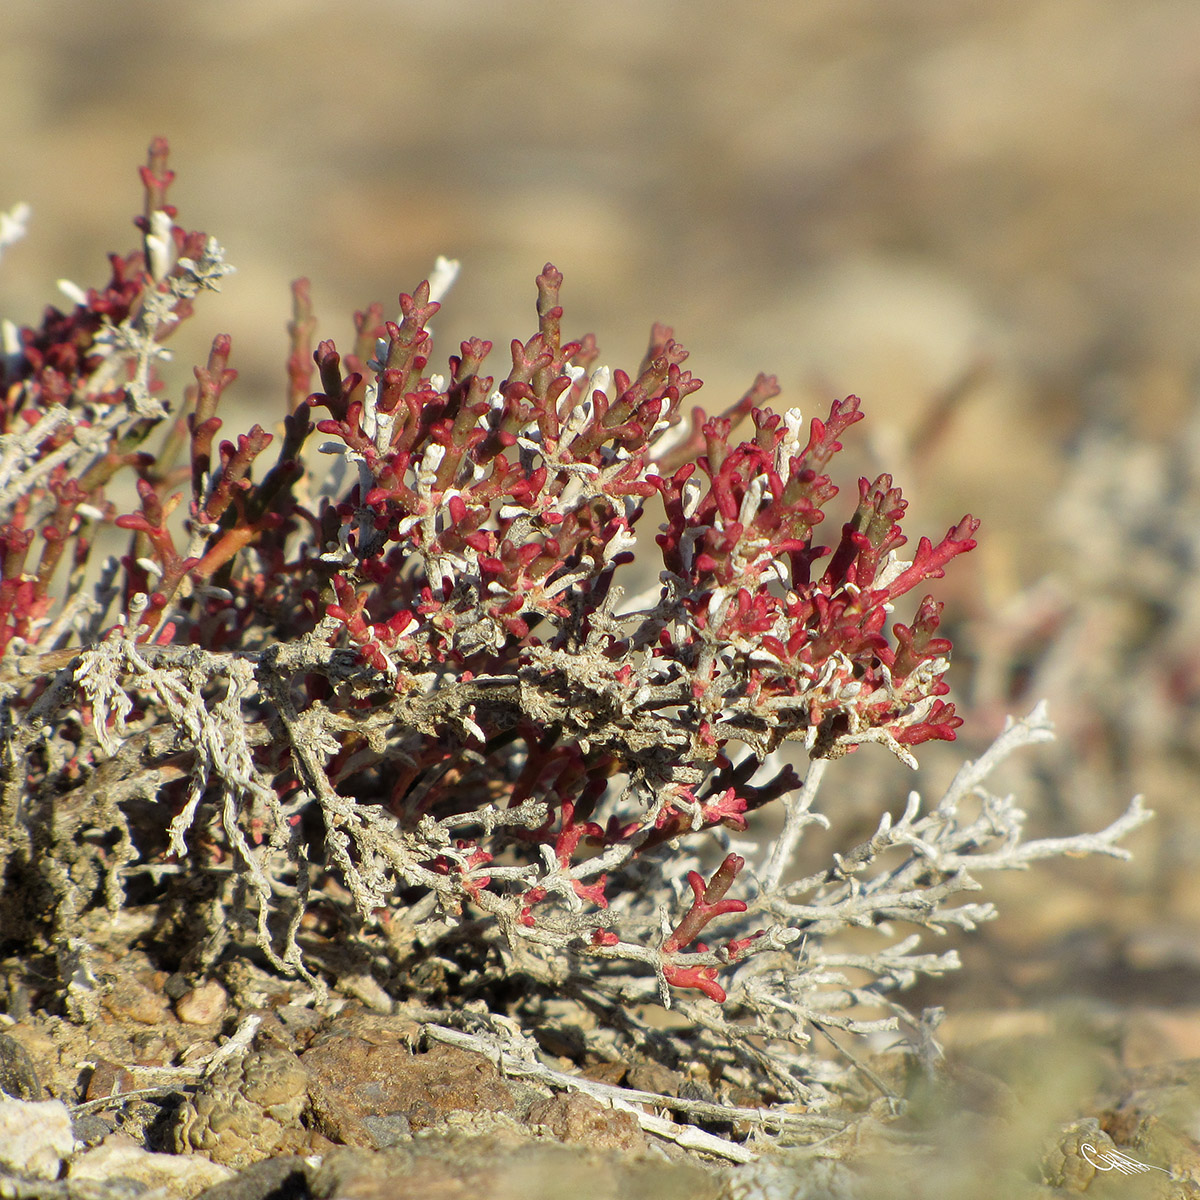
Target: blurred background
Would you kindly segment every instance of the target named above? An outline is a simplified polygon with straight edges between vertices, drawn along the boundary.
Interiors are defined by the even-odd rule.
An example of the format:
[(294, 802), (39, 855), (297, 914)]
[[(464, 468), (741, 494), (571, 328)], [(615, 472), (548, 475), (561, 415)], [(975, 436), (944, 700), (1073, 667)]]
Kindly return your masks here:
[[(132, 248), (142, 192), (135, 172), (152, 135), (170, 138), (181, 223), (217, 235), (237, 270), (175, 341), (180, 389), (216, 332), (233, 333), (237, 401), (266, 425), (282, 410), (290, 279), (310, 276), (321, 336), (348, 339), (353, 311), (413, 288), (442, 253), (462, 260), (462, 273), (436, 326), (442, 356), (471, 334), (505, 343), (534, 329), (534, 277), (548, 259), (565, 272), (566, 331), (596, 333), (606, 362), (633, 369), (655, 319), (674, 326), (713, 410), (735, 401), (759, 369), (779, 375), (785, 403), (822, 416), (832, 397), (859, 393), (868, 416), (847, 451), (862, 472), (892, 471), (911, 499), (909, 534), (938, 536), (966, 510), (983, 518), (980, 548), (937, 589), (954, 617), (956, 692), (967, 719), (960, 744), (930, 758), (927, 798), (963, 755), (984, 747), (1004, 718), (1046, 695), (1063, 738), (1012, 769), (1035, 831), (1057, 833), (1104, 826), (1141, 790), (1160, 819), (1133, 838), (1134, 864), (1064, 864), (986, 884), (1007, 915), (963, 944), (969, 969), (923, 998), (950, 1004), (965, 1039), (969, 1012), (1023, 1011), (1071, 996), (1118, 1007), (1126, 1063), (1200, 1054), (1200, 821), (1195, 812), (1200, 724), (1200, 434), (1193, 416), (1200, 301), (1200, 7), (1191, 0), (767, 0), (747, 6), (701, 0), (198, 0), (194, 3), (5, 0), (0, 18), (1, 206), (32, 205), (31, 232), (0, 265), (0, 314), (26, 324), (59, 298), (52, 281), (103, 282), (106, 251)], [(893, 762), (876, 761), (844, 806), (872, 829), (882, 805), (899, 809), (912, 782)]]

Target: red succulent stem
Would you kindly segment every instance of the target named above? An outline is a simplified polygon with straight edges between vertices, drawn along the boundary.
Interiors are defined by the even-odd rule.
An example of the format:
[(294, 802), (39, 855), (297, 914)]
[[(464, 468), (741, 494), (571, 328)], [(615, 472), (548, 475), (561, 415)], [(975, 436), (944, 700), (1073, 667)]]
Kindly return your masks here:
[(212, 442), (222, 423), (216, 412), (223, 392), (237, 377), (237, 371), (227, 366), (231, 351), (231, 338), (227, 335), (218, 335), (213, 342), (206, 366), (193, 368), (197, 384), (188, 390), (187, 399), (191, 402), (192, 411), (188, 418), (188, 426), (191, 436), (191, 454), (193, 495), (198, 506), (203, 501), (206, 481), (212, 466)]
[(735, 854), (729, 854), (707, 884), (697, 871), (688, 872), (687, 880), (694, 893), (693, 904), (663, 945), (663, 954), (670, 954), (689, 945), (716, 916), (747, 911), (745, 901), (723, 898), (744, 864), (744, 859)]
[(314, 371), (313, 356), (313, 337), (317, 324), (312, 307), (310, 281), (305, 277), (292, 282), (292, 318), (287, 327), (290, 341), (290, 352), (287, 362), (288, 394), (287, 404), (289, 413), (294, 414), (310, 393)]

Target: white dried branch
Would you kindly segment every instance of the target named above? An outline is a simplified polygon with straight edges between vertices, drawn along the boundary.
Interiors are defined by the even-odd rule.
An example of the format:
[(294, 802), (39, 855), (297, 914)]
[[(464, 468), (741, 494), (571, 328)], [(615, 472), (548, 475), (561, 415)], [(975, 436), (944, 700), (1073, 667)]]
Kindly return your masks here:
[(1003, 730), (979, 759), (964, 763), (955, 776), (938, 805), (938, 811), (955, 812), (962, 801), (975, 791), (997, 766), (1018, 749), (1025, 746), (1048, 742), (1054, 739), (1053, 726), (1048, 716), (1046, 701), (1038, 702), (1026, 717), (1016, 720), (1008, 717)]
[(769, 895), (777, 891), (784, 875), (791, 865), (795, 851), (805, 827), (815, 822), (828, 826), (828, 819), (811, 811), (828, 762), (825, 758), (810, 759), (803, 786), (798, 793), (785, 799), (785, 823), (782, 831), (776, 840), (761, 876), (762, 891)]
[(26, 235), (31, 209), (27, 203), (21, 201), (6, 211), (0, 211), (0, 256), (11, 246), (23, 239)]
[[(785, 1130), (798, 1134), (840, 1128), (842, 1124), (838, 1119), (780, 1109), (754, 1108), (688, 1099), (607, 1084), (547, 1067), (526, 1043), (514, 1043), (488, 1031), (469, 1033), (442, 1025), (426, 1024), (421, 1028), (424, 1037), (485, 1055), (507, 1076), (534, 1080), (558, 1091), (576, 1091), (589, 1096), (610, 1107), (633, 1113), (644, 1130), (689, 1148), (737, 1162), (755, 1161), (757, 1154), (745, 1146), (707, 1133), (693, 1125), (682, 1125), (659, 1114), (667, 1110), (682, 1113), (701, 1121), (748, 1124), (777, 1132)], [(646, 1112), (646, 1105), (652, 1106), (656, 1112)]]

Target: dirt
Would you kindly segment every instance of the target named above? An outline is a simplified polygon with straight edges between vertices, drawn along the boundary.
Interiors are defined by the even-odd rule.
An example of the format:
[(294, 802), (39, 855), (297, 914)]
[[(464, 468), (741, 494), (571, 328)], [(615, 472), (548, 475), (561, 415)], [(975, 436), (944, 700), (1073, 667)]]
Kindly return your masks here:
[[(1200, 1061), (1171, 1061), (1179, 1036), (1163, 1014), (1042, 1009), (981, 1013), (950, 1028), (946, 1066), (935, 1086), (909, 1078), (903, 1122), (846, 1114), (854, 1130), (819, 1158), (749, 1139), (754, 1163), (738, 1167), (658, 1138), (641, 1128), (634, 1112), (614, 1110), (585, 1095), (505, 1076), (490, 1058), (427, 1037), (428, 1010), (413, 1002), (380, 1002), (375, 1009), (335, 992), (319, 1003), (302, 982), (284, 980), (248, 961), (195, 987), (162, 969), (147, 915), (132, 911), (111, 922), (93, 921), (96, 1018), (83, 1024), (68, 1018), (49, 962), (7, 960), (8, 1015), (0, 1019), (0, 1091), (25, 1103), (27, 1129), (42, 1128), (43, 1158), (0, 1169), (5, 1195), (118, 1200), (136, 1183), (160, 1198), (204, 1196), (214, 1200), (392, 1196), (401, 1183), (433, 1195), (558, 1195), (554, 1179), (588, 1179), (589, 1194), (738, 1197), (827, 1185), (850, 1197), (890, 1162), (888, 1187), (955, 1178), (967, 1145), (976, 1171), (983, 1160), (1031, 1198), (1106, 1187), (1107, 1174), (1078, 1149), (1122, 1155), (1145, 1168), (1132, 1195), (1200, 1196), (1200, 1092)], [(653, 1063), (589, 1063), (572, 1055), (571, 1038), (544, 1038), (546, 1061), (566, 1073), (677, 1093), (683, 1079)], [(48, 1152), (53, 1125), (37, 1126), (47, 1102), (58, 1100), (72, 1124), (67, 1146)], [(872, 1061), (896, 1085), (896, 1059)], [(848, 1174), (830, 1177), (831, 1162)]]

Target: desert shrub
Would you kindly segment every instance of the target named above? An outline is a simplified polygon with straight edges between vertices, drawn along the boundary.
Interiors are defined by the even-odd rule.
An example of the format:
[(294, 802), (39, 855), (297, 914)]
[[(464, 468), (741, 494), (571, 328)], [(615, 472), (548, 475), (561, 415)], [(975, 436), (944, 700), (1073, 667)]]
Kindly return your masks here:
[[(806, 861), (803, 836), (837, 804), (818, 793), (829, 764), (864, 747), (912, 767), (923, 742), (953, 739), (961, 720), (946, 698), (950, 646), (925, 585), (976, 544), (971, 516), (902, 559), (905, 501), (889, 475), (863, 480), (827, 536), (840, 494), (829, 473), (861, 410), (856, 397), (836, 400), (819, 420), (767, 408), (780, 389), (765, 375), (720, 416), (686, 404), (700, 386), (669, 328), (655, 327), (644, 362), (631, 374), (604, 366), (594, 339), (564, 334), (559, 272), (548, 264), (536, 279), (537, 328), (492, 376), (493, 344), (472, 338), (435, 373), (429, 324), (455, 268), (443, 260), (386, 321), (378, 304), (357, 315), (352, 349), (317, 342), (306, 282), (296, 283), (286, 395), (277, 426), (219, 441), (233, 342), (222, 334), (182, 395), (163, 376), (166, 338), (230, 269), (216, 240), (177, 224), (165, 142), (154, 142), (145, 169), (140, 249), (111, 261), (111, 280), (30, 329), (7, 326), (0, 403), (0, 632), (4, 752), (2, 839), (11, 934), (59, 948), (68, 1011), (87, 1012), (78, 917), (98, 905), (121, 908), (133, 878), (211, 898), (177, 953), (192, 973), (251, 950), (320, 991), (338, 979), (309, 915), (317, 896), (363, 938), (390, 946), (394, 996), (427, 995), (494, 1046), (524, 1048), (553, 1003), (577, 1007), (579, 1036), (599, 1055), (634, 1053), (701, 1064), (709, 1084), (761, 1103), (802, 1100), (815, 1110), (856, 1071), (843, 1037), (900, 1030), (928, 1048), (931, 1023), (908, 1015), (896, 994), (918, 978), (956, 968), (956, 955), (926, 950), (921, 935), (989, 919), (974, 875), (1064, 853), (1125, 854), (1116, 843), (1147, 816), (1137, 803), (1102, 834), (1026, 843), (1021, 810), (986, 787), (989, 771), (1012, 750), (1050, 735), (1040, 708), (962, 768), (938, 803), (883, 800), (875, 833), (820, 862)], [(783, 808), (783, 832), (766, 843), (752, 824), (765, 806)], [(100, 563), (92, 548), (117, 534), (128, 545)], [(646, 1018), (654, 1005), (678, 1010), (669, 1032)], [(132, 479), (137, 498), (121, 504), (120, 480)]]

